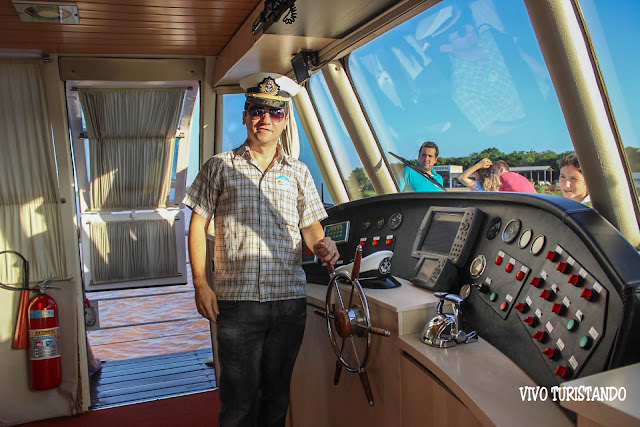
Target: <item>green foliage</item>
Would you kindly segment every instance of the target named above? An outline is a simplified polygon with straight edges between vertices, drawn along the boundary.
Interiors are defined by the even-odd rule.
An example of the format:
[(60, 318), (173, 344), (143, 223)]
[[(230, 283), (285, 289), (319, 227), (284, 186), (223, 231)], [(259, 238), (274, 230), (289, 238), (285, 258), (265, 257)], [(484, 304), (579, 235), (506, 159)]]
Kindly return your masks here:
[(376, 193), (371, 182), (368, 177), (365, 173), (363, 168), (360, 167), (353, 170), (351, 174), (348, 178), (346, 182), (347, 189), (350, 194), (362, 194), (363, 198), (374, 196), (376, 195)]
[(625, 147), (625, 151), (628, 161), (630, 167), (632, 172), (640, 172), (640, 149), (635, 147)]
[(461, 165), (466, 169), (477, 163), (481, 159), (486, 157), (491, 159), (492, 161), (505, 160), (510, 167), (529, 166), (551, 166), (555, 172), (560, 172), (557, 163), (558, 159), (567, 155), (571, 151), (558, 153), (548, 150), (543, 152), (527, 151), (515, 151), (507, 154), (496, 148), (491, 147), (464, 157), (440, 157), (437, 163), (443, 165), (450, 164)]
[(538, 193), (543, 194), (548, 194), (563, 197), (563, 196), (562, 192), (558, 186), (553, 185), (545, 186), (541, 186), (534, 184), (534, 187)]

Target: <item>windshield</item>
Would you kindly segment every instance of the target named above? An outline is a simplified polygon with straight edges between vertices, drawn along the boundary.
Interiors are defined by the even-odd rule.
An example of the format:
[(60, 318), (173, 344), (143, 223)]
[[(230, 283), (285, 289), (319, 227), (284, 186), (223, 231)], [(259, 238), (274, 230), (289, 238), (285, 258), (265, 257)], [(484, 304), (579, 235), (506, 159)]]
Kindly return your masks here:
[[(463, 172), (486, 157), (492, 161), (503, 160), (514, 171), (525, 177), (538, 191), (561, 195), (556, 183), (559, 177), (557, 160), (573, 149), (560, 107), (523, 3), (510, 0), (474, 0), (470, 1), (444, 1), (354, 51), (347, 60), (352, 80), (394, 174), (400, 191), (439, 191), (438, 187), (407, 169), (392, 153), (423, 167), (447, 189), (470, 190), (458, 178)], [(470, 180), (481, 184), (482, 178), (473, 173)], [(434, 146), (420, 148), (430, 140)]]

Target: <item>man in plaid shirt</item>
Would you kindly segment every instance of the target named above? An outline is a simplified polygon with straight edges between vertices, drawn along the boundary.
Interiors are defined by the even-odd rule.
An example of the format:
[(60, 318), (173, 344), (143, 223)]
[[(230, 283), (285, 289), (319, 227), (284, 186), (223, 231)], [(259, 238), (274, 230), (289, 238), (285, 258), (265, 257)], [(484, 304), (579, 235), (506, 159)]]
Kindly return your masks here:
[[(247, 129), (247, 140), (238, 148), (214, 156), (203, 166), (183, 202), (193, 210), (189, 233), (189, 249), (197, 307), (200, 314), (215, 323), (217, 343), (214, 347), (219, 367), (220, 410), (219, 421), (221, 426), (285, 425), (292, 371), (302, 340), (306, 317), (306, 276), (301, 266), (302, 239), (321, 261), (334, 264), (339, 255), (334, 242), (325, 236), (320, 221), (327, 217), (308, 169), (304, 164), (285, 154), (278, 140), (287, 123), (287, 110), (289, 98), (297, 93), (299, 86), (289, 78), (278, 74), (258, 73), (243, 78), (240, 83), (247, 93), (243, 121)], [(217, 278), (210, 288), (205, 274), (206, 230), (213, 217), (216, 241), (214, 259)]]

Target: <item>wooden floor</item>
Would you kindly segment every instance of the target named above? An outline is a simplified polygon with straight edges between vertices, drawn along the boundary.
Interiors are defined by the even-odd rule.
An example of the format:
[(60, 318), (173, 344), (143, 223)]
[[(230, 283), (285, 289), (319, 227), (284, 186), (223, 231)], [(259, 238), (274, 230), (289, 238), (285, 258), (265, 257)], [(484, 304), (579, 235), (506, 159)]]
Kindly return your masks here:
[(92, 411), (74, 416), (56, 418), (21, 425), (25, 427), (47, 427), (51, 426), (82, 427), (86, 426), (97, 427), (130, 426), (142, 427), (175, 426), (218, 427), (217, 418), (220, 404), (214, 369), (203, 363), (211, 354), (211, 350), (200, 350), (108, 362), (104, 363), (102, 371), (94, 375), (91, 380)]
[(214, 368), (208, 366), (203, 362), (212, 355), (210, 348), (190, 351), (124, 360), (104, 362), (102, 371), (91, 377), (91, 409), (100, 409), (127, 404), (143, 402), (186, 394), (213, 390), (217, 388)]

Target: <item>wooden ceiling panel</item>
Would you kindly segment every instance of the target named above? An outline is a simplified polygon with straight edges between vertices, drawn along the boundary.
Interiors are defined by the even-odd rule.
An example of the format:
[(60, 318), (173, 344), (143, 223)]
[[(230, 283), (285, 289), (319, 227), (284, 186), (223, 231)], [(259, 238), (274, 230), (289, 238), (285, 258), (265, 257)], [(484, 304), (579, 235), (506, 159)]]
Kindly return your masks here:
[(92, 0), (77, 2), (80, 24), (36, 23), (23, 23), (10, 0), (0, 0), (0, 50), (37, 51), (45, 53), (101, 55), (133, 54), (150, 55), (186, 55), (217, 56), (254, 10), (262, 0), (140, 0), (136, 1), (118, 0)]
[(23, 24), (5, 24), (0, 29), (0, 31), (5, 31), (5, 34), (18, 33), (24, 35), (38, 33), (51, 34), (55, 33), (70, 34), (74, 33), (83, 34), (89, 36), (93, 33), (114, 34), (130, 34), (134, 35), (138, 34), (165, 35), (191, 35), (195, 34), (202, 35), (222, 37), (227, 37), (233, 35), (235, 31), (234, 26), (186, 25), (180, 25), (175, 28), (153, 27), (141, 27), (131, 28), (131, 26), (105, 27), (107, 26), (84, 26), (78, 25), (70, 26), (66, 26), (61, 30), (56, 26), (59, 24), (44, 24), (39, 27), (39, 32), (27, 31)]

